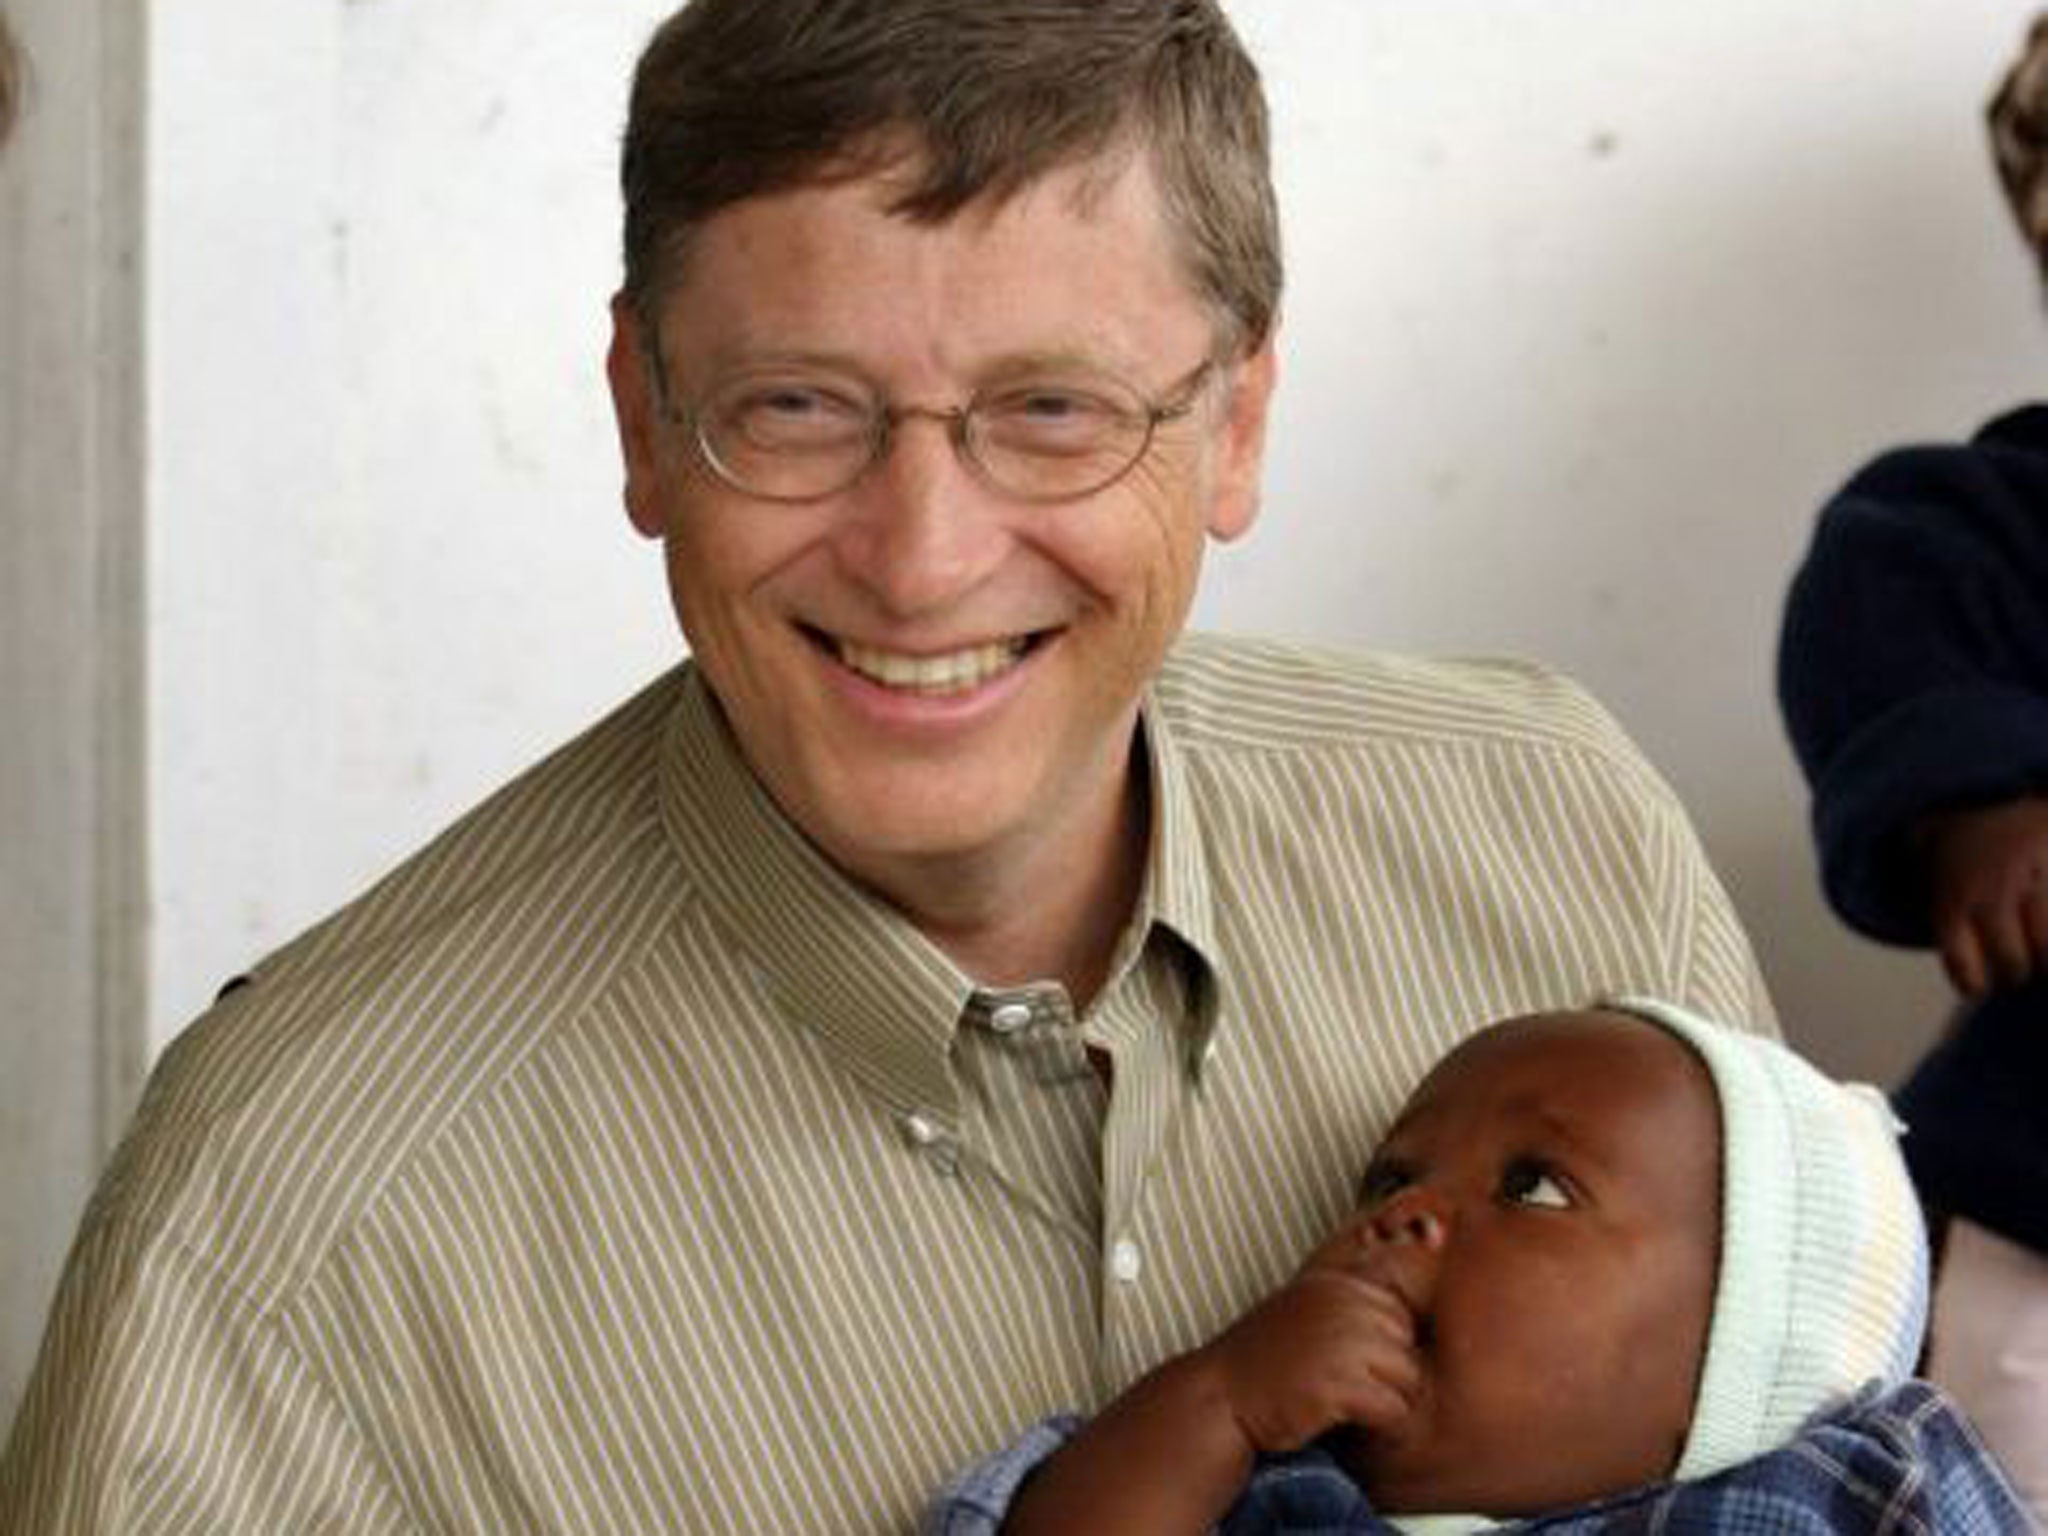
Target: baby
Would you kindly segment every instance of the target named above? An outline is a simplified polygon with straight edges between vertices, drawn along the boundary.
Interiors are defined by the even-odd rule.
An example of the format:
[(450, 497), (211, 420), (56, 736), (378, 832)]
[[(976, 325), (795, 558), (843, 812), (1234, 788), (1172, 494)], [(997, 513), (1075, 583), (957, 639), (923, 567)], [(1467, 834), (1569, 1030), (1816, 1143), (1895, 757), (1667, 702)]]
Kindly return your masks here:
[(2030, 1529), (2003, 1478), (1944, 1398), (1908, 1378), (1921, 1342), (1926, 1300), (1926, 1243), (1888, 1109), (1875, 1091), (1834, 1084), (1777, 1043), (1721, 1028), (1669, 1005), (1630, 998), (1594, 1009), (1509, 1020), (1468, 1038), (1422, 1081), (1370, 1161), (1359, 1211), (1280, 1289), (1208, 1345), (1164, 1363), (1086, 1424), (1055, 1419), (956, 1481), (929, 1511), (929, 1532), (1090, 1533), (1462, 1532), (1526, 1520), (1552, 1531), (1714, 1531), (1739, 1506), (1746, 1531), (1888, 1530), (1908, 1510), (1942, 1533)]

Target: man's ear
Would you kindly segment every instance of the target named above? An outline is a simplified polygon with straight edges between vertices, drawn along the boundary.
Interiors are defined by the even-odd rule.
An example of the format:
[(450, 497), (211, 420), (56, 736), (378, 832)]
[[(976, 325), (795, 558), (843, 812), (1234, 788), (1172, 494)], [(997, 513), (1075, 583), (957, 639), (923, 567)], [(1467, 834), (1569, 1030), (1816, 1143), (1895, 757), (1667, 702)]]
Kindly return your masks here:
[(619, 437), (624, 473), (623, 500), (631, 522), (644, 537), (659, 538), (665, 534), (667, 522), (660, 454), (664, 417), (656, 392), (650, 358), (637, 312), (622, 293), (611, 300), (611, 338), (606, 357), (606, 371)]
[(1233, 368), (1222, 430), (1216, 478), (1207, 525), (1210, 536), (1225, 542), (1238, 538), (1250, 529), (1260, 508), (1264, 445), (1270, 402), (1278, 376), (1274, 336), (1270, 332), (1261, 345)]

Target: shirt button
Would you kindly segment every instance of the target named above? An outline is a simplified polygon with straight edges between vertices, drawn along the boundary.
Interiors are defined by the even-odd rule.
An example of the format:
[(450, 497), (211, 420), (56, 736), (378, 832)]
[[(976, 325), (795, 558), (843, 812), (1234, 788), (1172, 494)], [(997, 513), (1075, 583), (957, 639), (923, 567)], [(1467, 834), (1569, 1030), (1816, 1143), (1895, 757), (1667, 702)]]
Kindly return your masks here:
[(1032, 1011), (1028, 1004), (1016, 1002), (1001, 1004), (993, 1010), (989, 1020), (991, 1028), (998, 1034), (1009, 1035), (1029, 1025), (1032, 1020)]
[(940, 1174), (950, 1176), (958, 1174), (960, 1165), (960, 1150), (957, 1142), (941, 1123), (923, 1112), (911, 1111), (900, 1117), (899, 1124), (906, 1141)]
[(1142, 1253), (1137, 1243), (1127, 1237), (1117, 1241), (1112, 1247), (1109, 1258), (1109, 1267), (1112, 1277), (1121, 1284), (1132, 1284), (1138, 1279), (1143, 1267)]

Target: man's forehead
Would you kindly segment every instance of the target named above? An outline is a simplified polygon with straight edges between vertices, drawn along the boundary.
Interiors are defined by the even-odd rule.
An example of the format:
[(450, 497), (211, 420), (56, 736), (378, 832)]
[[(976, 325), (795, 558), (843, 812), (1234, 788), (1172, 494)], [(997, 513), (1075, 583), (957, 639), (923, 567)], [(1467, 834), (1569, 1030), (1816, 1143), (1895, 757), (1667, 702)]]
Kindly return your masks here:
[[(713, 240), (748, 240), (760, 227), (774, 227), (784, 239), (792, 226), (821, 221), (866, 223), (881, 231), (921, 232), (937, 237), (954, 235), (964, 247), (1017, 232), (1098, 232), (1128, 244), (1138, 234), (1157, 255), (1172, 254), (1166, 206), (1149, 156), (1124, 148), (1059, 165), (1011, 185), (995, 184), (956, 208), (934, 211), (918, 205), (923, 173), (922, 153), (910, 142), (884, 141), (884, 148), (856, 149), (824, 162), (812, 176), (742, 198), (707, 217), (691, 237), (693, 248)], [(773, 256), (772, 250), (755, 250), (751, 254)]]
[(1002, 361), (1027, 353), (1070, 355), (1138, 373), (1162, 353), (1176, 360), (1214, 331), (1213, 316), (1173, 250), (1155, 183), (1142, 156), (1114, 164), (1091, 161), (1058, 170), (1000, 199), (982, 200), (944, 219), (919, 218), (899, 206), (907, 174), (899, 165), (759, 195), (720, 211), (699, 230), (661, 318), (664, 341), (677, 362), (700, 366), (786, 352), (900, 359), (925, 346), (948, 365)]

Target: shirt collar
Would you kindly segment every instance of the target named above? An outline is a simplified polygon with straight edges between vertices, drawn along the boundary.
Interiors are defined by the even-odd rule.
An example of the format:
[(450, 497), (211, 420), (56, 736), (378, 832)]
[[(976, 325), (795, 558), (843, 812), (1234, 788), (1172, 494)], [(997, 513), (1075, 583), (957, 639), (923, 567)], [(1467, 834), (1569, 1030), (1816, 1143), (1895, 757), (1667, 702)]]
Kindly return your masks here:
[[(689, 664), (662, 742), (659, 797), (664, 828), (718, 925), (754, 968), (785, 1021), (812, 1034), (848, 1071), (898, 1110), (956, 1118), (960, 1101), (948, 1058), (953, 1035), (975, 991), (974, 983), (898, 911), (859, 887), (823, 855), (780, 811), (743, 758), (698, 668)], [(1218, 1014), (1213, 903), (1202, 836), (1186, 766), (1156, 703), (1148, 697), (1141, 714), (1152, 794), (1153, 830), (1139, 906), (1119, 948), (1115, 973), (1136, 962), (1157, 929), (1170, 934), (1187, 957), (1193, 1003), (1187, 1061), (1198, 1074)]]
[(1134, 922), (1124, 939), (1134, 960), (1142, 937), (1162, 928), (1179, 941), (1186, 963), (1192, 1001), (1186, 1059), (1198, 1077), (1213, 1041), (1219, 1015), (1222, 974), (1221, 950), (1216, 936), (1214, 888), (1193, 783), (1182, 751), (1156, 698), (1148, 692), (1140, 714), (1150, 780), (1153, 824), (1147, 871)]
[(664, 825), (716, 921), (763, 982), (784, 1020), (811, 1033), (850, 1072), (900, 1111), (951, 1116), (958, 1097), (946, 1059), (952, 1034), (972, 987), (967, 977), (893, 908), (857, 887), (783, 815), (744, 760), (696, 666), (689, 666), (662, 747), (660, 802)]

